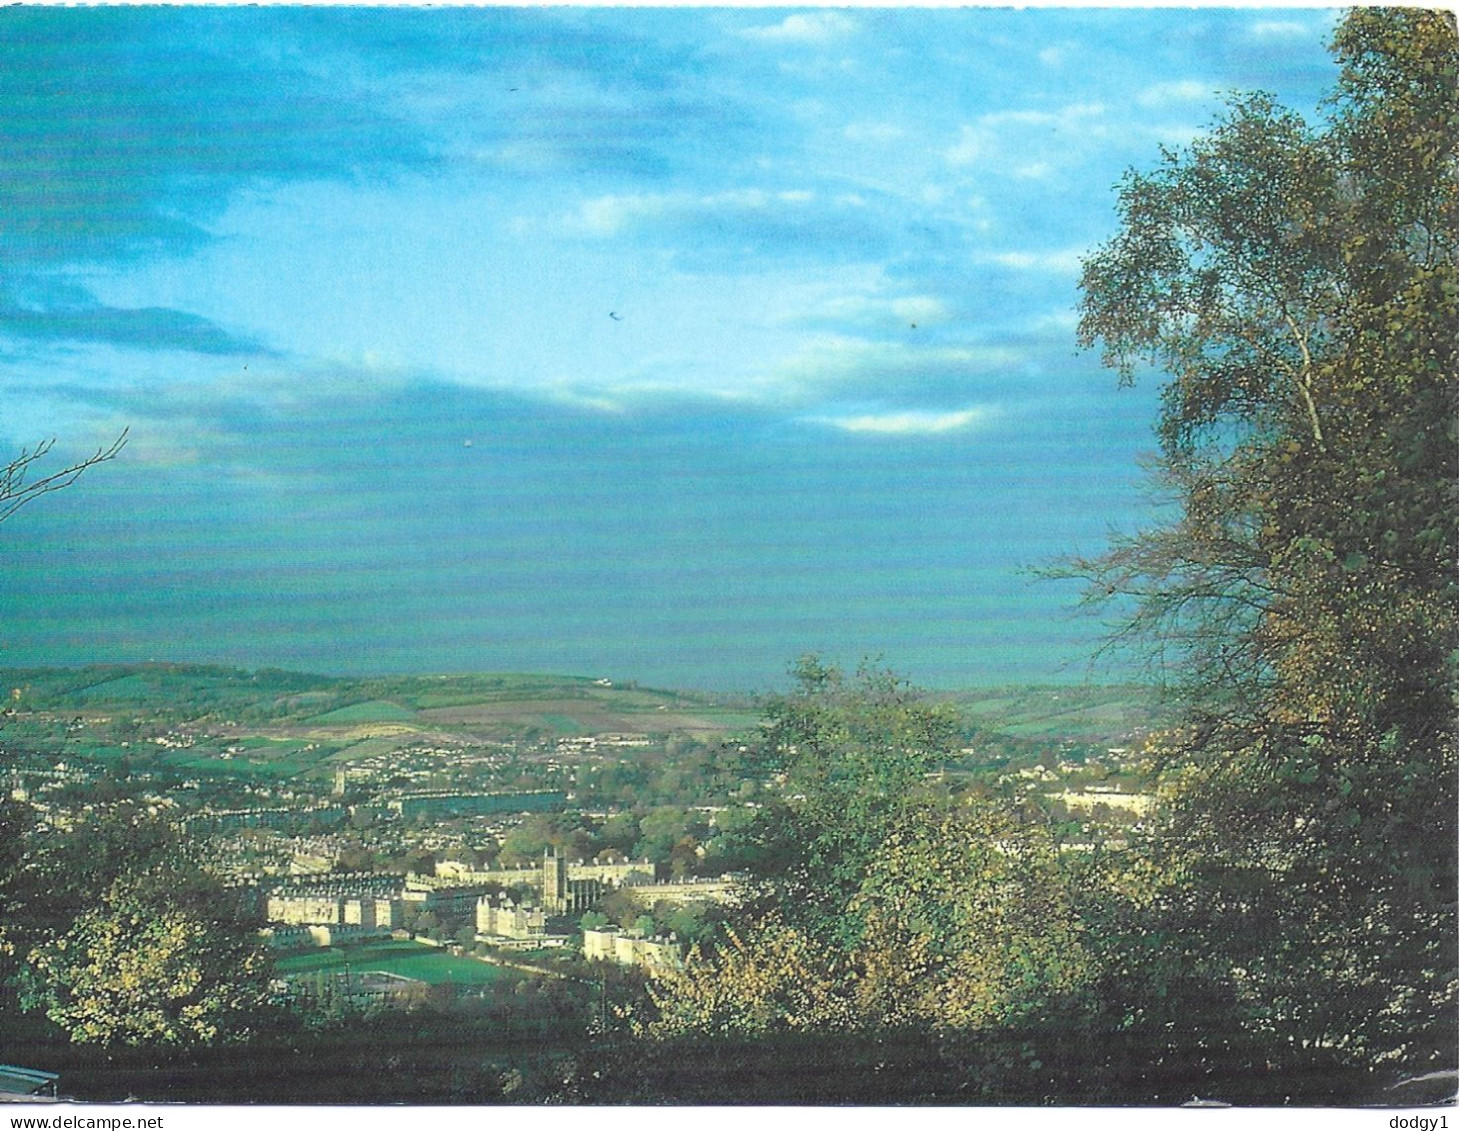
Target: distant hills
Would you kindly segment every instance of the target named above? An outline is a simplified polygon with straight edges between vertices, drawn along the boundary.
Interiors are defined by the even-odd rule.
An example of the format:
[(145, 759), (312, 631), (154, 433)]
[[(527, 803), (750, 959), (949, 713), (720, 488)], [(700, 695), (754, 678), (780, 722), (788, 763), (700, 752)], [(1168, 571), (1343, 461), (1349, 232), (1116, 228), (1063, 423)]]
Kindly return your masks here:
[[(528, 673), (490, 673), (429, 676), (337, 677), (267, 668), (252, 670), (209, 665), (152, 663), (61, 668), (0, 669), (0, 693), (16, 709), (57, 713), (135, 712), (182, 721), (202, 720), (303, 731), (387, 725), (418, 732), (467, 731), (484, 738), (509, 738), (531, 733), (564, 737), (613, 732), (713, 736), (750, 730), (760, 721), (760, 704), (752, 697), (652, 688), (601, 678)], [(1159, 724), (1160, 713), (1152, 690), (1134, 685), (1061, 685), (941, 692), (935, 697), (953, 702), (975, 728), (1025, 738), (1106, 741)]]
[(419, 730), (466, 730), (485, 738), (516, 737), (528, 731), (565, 736), (611, 732), (715, 734), (753, 726), (759, 717), (755, 703), (746, 698), (656, 689), (586, 677), (509, 673), (382, 677), (336, 677), (272, 669), (251, 670), (206, 665), (151, 663), (63, 668), (0, 669), (0, 691), (19, 709), (54, 713), (141, 712), (182, 721), (206, 719), (240, 725), (300, 728), (336, 728), (388, 723)]

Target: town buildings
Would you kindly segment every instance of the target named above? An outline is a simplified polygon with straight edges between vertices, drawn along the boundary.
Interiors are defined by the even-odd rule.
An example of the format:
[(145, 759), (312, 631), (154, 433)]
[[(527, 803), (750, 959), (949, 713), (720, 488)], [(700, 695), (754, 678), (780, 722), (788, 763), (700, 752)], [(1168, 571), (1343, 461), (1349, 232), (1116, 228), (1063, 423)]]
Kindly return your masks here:
[(682, 969), (684, 960), (678, 943), (671, 937), (648, 937), (616, 927), (586, 928), (583, 933), (583, 957), (590, 961), (604, 961), (626, 966), (637, 966), (653, 972), (659, 972)]

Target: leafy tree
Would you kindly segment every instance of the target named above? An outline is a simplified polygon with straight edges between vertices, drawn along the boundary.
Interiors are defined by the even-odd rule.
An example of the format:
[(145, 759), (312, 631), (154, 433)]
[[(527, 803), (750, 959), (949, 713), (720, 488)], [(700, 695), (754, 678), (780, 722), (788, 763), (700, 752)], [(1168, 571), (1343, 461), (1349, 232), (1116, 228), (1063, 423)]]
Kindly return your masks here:
[(1080, 1012), (1099, 969), (1052, 842), (1042, 830), (990, 801), (906, 814), (871, 861), (848, 910), (860, 921), (859, 942), (847, 948), (825, 945), (775, 913), (728, 933), (730, 942), (693, 962), (652, 995), (662, 1014), (644, 1030), (660, 1036), (830, 1031), (870, 1035), (905, 1030), (959, 1034), (1036, 1023), (1049, 1014)]
[(600, 850), (600, 841), (582, 827), (576, 827), (567, 831), (555, 841), (556, 852), (561, 855), (565, 855), (569, 861), (591, 861)]
[(17, 957), (15, 938), (15, 921), (18, 917), (20, 900), (17, 888), (25, 855), (24, 844), (31, 822), (31, 816), (27, 807), (6, 797), (0, 797), (0, 985), (8, 983), (15, 973)]
[(865, 920), (865, 940), (854, 956), (858, 967), (857, 994), (862, 1011), (884, 1025), (953, 1030), (978, 1030), (1034, 1022), (1053, 1012), (1068, 1014), (1091, 983), (1097, 967), (1054, 844), (1043, 828), (1023, 821), (1003, 806), (985, 801), (959, 805), (944, 815), (909, 822), (889, 836), (852, 903)]
[(698, 869), (701, 857), (702, 847), (694, 837), (686, 835), (676, 842), (669, 853), (668, 864), (671, 877), (680, 878)]
[(65, 834), (53, 831), (23, 840), (18, 847), (18, 861), (8, 883), (8, 929), (17, 951), (22, 953), (63, 933), (84, 912), (98, 904), (115, 883), (129, 876), (154, 876), (178, 886), (178, 897), (217, 901), (220, 893), (215, 882), (203, 874), (176, 827), (150, 816), (134, 805), (119, 805), (106, 814), (79, 824)]
[(258, 944), (194, 906), (180, 904), (150, 876), (114, 881), (98, 906), (82, 913), (65, 933), (29, 953), (24, 1004), (41, 1009), (77, 1043), (172, 1045), (214, 1042), (248, 1035), (266, 999), (269, 958)]
[(811, 659), (799, 664), (797, 690), (769, 705), (765, 729), (768, 749), (784, 769), (786, 800), (758, 822), (760, 889), (725, 933), (729, 943), (714, 946), (711, 933), (682, 970), (649, 991), (658, 1016), (637, 1019), (638, 1031), (657, 1038), (742, 1039), (818, 1032), (877, 1043), (891, 1038), (955, 1061), (970, 1035), (1040, 1024), (1047, 1015), (1089, 1011), (1085, 1000), (1100, 971), (1057, 851), (1046, 831), (995, 800), (926, 788), (925, 775), (953, 751), (961, 733), (955, 716), (887, 673), (862, 671), (853, 682)]
[(724, 910), (717, 904), (705, 900), (667, 908), (661, 916), (655, 908), (656, 917), (663, 925), (664, 929), (676, 936), (681, 941), (691, 946), (708, 944), (715, 937), (725, 918)]
[(960, 743), (960, 726), (951, 708), (933, 703), (893, 673), (864, 666), (853, 678), (809, 655), (793, 667), (796, 684), (791, 693), (768, 701), (762, 743), (767, 763), (782, 770), (785, 802), (766, 811), (760, 825), (757, 856), (767, 882), (758, 906), (773, 906), (780, 917), (822, 939), (849, 948), (857, 941), (861, 921), (849, 905), (890, 832), (923, 802), (923, 783), (927, 773), (944, 763)]
[(846, 958), (815, 943), (802, 932), (771, 917), (756, 924), (749, 940), (731, 930), (729, 944), (717, 950), (712, 963), (690, 963), (684, 971), (669, 975), (649, 992), (659, 1015), (646, 1021), (634, 1019), (637, 1032), (659, 1038), (683, 1035), (757, 1037), (773, 1033), (804, 1031), (823, 1033), (858, 1029), (859, 1019), (850, 987), (850, 967)]
[(638, 820), (631, 812), (616, 813), (605, 821), (599, 833), (599, 839), (609, 848), (617, 850), (625, 855), (629, 855), (642, 836)]
[(1450, 14), (1376, 8), (1351, 11), (1334, 37), (1341, 76), (1317, 127), (1259, 95), (1238, 99), (1211, 132), (1148, 173), (1129, 173), (1119, 191), (1120, 232), (1085, 263), (1080, 335), (1129, 381), (1142, 361), (1166, 371), (1156, 476), (1176, 517), (1073, 567), (1091, 579), (1091, 597), (1133, 609), (1120, 639), (1144, 643), (1183, 707), (1184, 722), (1155, 747), (1173, 790), (1163, 845), (1170, 876), (1165, 926), (1201, 940), (1189, 957), (1239, 1003), (1243, 1040), (1255, 1060), (1303, 1047), (1335, 1049), (1356, 1063), (1451, 1061), (1454, 1042), (1456, 597), (1456, 395), (1459, 268), (1456, 239), (1459, 43)]
[(676, 844), (688, 835), (692, 815), (680, 806), (661, 806), (643, 815), (639, 822), (640, 838), (633, 850), (634, 858), (646, 858), (659, 862), (667, 861)]
[(599, 901), (597, 910), (611, 921), (623, 926), (633, 925), (634, 920), (644, 912), (643, 904), (633, 888), (627, 887), (620, 887), (612, 890)]
[(376, 864), (376, 855), (374, 851), (357, 842), (349, 842), (341, 846), (333, 870), (343, 872), (361, 872), (370, 871)]
[(500, 866), (540, 865), (545, 851), (549, 848), (571, 860), (591, 859), (597, 850), (597, 841), (584, 829), (580, 827), (576, 816), (563, 814), (555, 816), (540, 815), (529, 818), (507, 833), (502, 841), (499, 856)]
[(507, 868), (523, 865), (540, 865), (545, 851), (551, 845), (550, 830), (544, 822), (539, 820), (528, 820), (508, 832), (503, 838), (498, 856), (499, 866)]
[(267, 957), (237, 903), (200, 865), (178, 829), (133, 807), (122, 806), (63, 835), (55, 833), (23, 840), (6, 883), (6, 946), (17, 963), (22, 1006), (43, 1011), (77, 1042), (182, 1044), (215, 1041), (246, 1035), (257, 1022), (268, 973)]
[[(90, 468), (114, 459), (126, 444), (128, 431), (124, 430), (111, 444), (99, 448), (92, 454), (63, 468), (32, 476), (54, 447), (55, 439), (43, 441), (32, 448), (26, 448), (0, 468), (0, 523), (10, 517), (30, 501), (69, 486)], [(0, 921), (0, 981), (10, 977), (17, 954), (17, 938), (25, 938), (24, 925), (18, 922), (18, 905), (24, 902), (22, 872), (24, 833), (29, 823), (28, 814), (4, 797), (0, 802)], [(10, 719), (15, 712), (7, 709), (3, 718)]]

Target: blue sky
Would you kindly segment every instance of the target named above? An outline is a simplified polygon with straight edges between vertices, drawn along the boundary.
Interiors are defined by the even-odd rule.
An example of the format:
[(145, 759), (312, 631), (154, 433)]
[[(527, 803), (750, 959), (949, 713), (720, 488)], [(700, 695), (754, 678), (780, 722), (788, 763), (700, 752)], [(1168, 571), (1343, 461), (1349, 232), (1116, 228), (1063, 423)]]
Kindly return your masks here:
[(1336, 16), (1314, 9), (6, 9), (1, 15), (7, 60), (0, 77), (0, 439), (9, 453), (52, 435), (73, 455), (131, 429), (123, 457), (0, 527), (2, 665), (189, 659), (334, 671), (551, 670), (683, 686), (765, 688), (806, 649), (852, 664), (869, 654), (931, 686), (1084, 678), (1095, 627), (1070, 617), (1074, 593), (1021, 571), (1143, 520), (1137, 456), (1150, 448), (1158, 381), (1125, 391), (1073, 342), (1079, 259), (1114, 231), (1114, 183), (1211, 123), (1228, 91), (1263, 89), (1308, 114), (1334, 77), (1324, 46)]

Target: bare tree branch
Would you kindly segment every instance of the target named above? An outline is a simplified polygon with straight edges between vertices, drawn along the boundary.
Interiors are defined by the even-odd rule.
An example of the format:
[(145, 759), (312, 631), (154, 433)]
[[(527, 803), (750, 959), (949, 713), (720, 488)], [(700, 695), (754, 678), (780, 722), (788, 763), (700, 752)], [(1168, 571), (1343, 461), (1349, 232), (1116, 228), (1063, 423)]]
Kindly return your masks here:
[(52, 451), (55, 439), (48, 439), (31, 448), (25, 449), (7, 465), (0, 469), (0, 521), (7, 519), (28, 502), (42, 495), (67, 487), (91, 467), (110, 461), (118, 455), (127, 442), (129, 430), (125, 430), (109, 445), (100, 447), (91, 455), (62, 469), (29, 481), (28, 477), (35, 465)]

